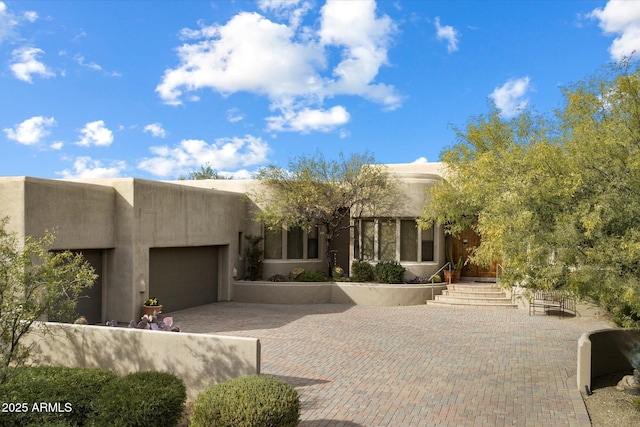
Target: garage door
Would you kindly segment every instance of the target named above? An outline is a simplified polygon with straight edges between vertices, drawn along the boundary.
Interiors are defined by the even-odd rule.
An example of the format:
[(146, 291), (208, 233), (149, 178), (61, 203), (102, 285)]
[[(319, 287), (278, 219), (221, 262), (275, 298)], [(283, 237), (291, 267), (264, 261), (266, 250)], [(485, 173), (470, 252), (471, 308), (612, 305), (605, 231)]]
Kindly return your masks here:
[[(85, 317), (89, 324), (98, 324), (102, 323), (102, 274), (103, 250), (89, 249), (91, 250), (70, 250), (75, 254), (81, 254), (94, 270), (98, 276), (92, 287), (82, 291), (77, 301), (76, 310), (79, 315)], [(55, 321), (60, 319), (51, 318), (49, 320)], [(57, 253), (62, 251), (56, 250), (51, 252)]]
[(149, 267), (150, 275), (149, 279), (150, 297), (158, 298), (159, 302), (163, 305), (163, 311), (168, 312), (216, 302), (218, 293), (218, 248), (214, 245), (204, 247), (151, 248), (149, 255)]

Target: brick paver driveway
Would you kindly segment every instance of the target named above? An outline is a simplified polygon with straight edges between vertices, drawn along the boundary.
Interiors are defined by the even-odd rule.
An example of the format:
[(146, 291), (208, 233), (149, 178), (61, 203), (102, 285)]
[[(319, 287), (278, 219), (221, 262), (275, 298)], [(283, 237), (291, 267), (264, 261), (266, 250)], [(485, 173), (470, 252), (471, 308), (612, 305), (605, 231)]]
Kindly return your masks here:
[(605, 322), (591, 317), (580, 317), (561, 320), (553, 316), (538, 315), (530, 318), (525, 310), (494, 310), (467, 308), (426, 306), (398, 307), (374, 307), (339, 305), (269, 305), (234, 303), (213, 304), (174, 313), (175, 320), (185, 331), (256, 337), (262, 342), (262, 372), (276, 376), (292, 384), (300, 393), (302, 405), (301, 426), (590, 426), (589, 419), (575, 384), (577, 341), (583, 332), (609, 327)]

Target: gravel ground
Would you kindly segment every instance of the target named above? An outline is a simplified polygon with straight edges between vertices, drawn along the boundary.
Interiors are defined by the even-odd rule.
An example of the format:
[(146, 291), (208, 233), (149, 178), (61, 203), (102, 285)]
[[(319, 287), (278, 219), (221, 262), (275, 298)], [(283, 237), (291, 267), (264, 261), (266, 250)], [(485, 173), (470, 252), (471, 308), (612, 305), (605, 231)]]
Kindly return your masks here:
[(593, 427), (636, 427), (640, 426), (640, 411), (634, 407), (633, 402), (634, 398), (640, 398), (640, 393), (633, 394), (626, 391), (620, 391), (616, 389), (616, 385), (624, 375), (630, 374), (630, 372), (624, 372), (594, 379), (593, 384), (593, 394), (587, 397), (583, 392), (583, 398)]

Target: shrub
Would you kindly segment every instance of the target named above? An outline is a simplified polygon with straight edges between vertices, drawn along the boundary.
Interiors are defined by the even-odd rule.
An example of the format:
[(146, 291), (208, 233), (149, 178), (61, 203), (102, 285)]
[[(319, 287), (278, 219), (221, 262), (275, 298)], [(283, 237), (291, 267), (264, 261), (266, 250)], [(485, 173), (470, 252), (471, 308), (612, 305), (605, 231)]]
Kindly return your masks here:
[(407, 270), (396, 261), (392, 260), (386, 260), (378, 262), (374, 269), (374, 275), (377, 282), (384, 283), (402, 283), (403, 279), (404, 273)]
[(323, 273), (318, 272), (314, 273), (306, 271), (305, 271), (296, 278), (296, 281), (301, 282), (325, 282), (329, 280)]
[(358, 282), (365, 282), (372, 281), (374, 278), (373, 268), (369, 262), (360, 260), (355, 260), (352, 264), (350, 277), (351, 281)]
[(211, 387), (202, 392), (194, 402), (191, 423), (191, 427), (224, 427), (228, 426), (241, 427), (285, 427), (298, 425), (300, 413), (300, 403), (298, 394), (294, 388), (285, 382), (269, 376), (261, 375), (254, 375), (231, 380)]
[(275, 282), (286, 282), (290, 281), (289, 277), (281, 274), (275, 274), (267, 279), (268, 281)]
[(289, 277), (292, 281), (296, 281), (300, 275), (301, 275), (306, 272), (304, 268), (296, 267), (298, 268), (293, 268), (290, 273)]
[[(70, 425), (84, 425), (92, 414), (94, 401), (104, 388), (117, 379), (117, 375), (109, 371), (98, 369), (41, 366), (18, 369), (8, 382), (0, 386), (0, 402), (25, 402), (30, 410), (24, 413), (0, 413), (0, 425), (9, 427), (13, 426), (44, 425)], [(60, 403), (60, 411), (50, 412), (38, 412), (32, 410), (34, 404), (38, 404), (42, 402)], [(70, 403), (71, 411), (65, 412), (69, 407)]]
[(119, 426), (140, 427), (155, 426), (172, 427), (177, 425), (182, 416), (184, 404), (186, 400), (186, 389), (182, 380), (174, 375), (166, 372), (145, 371), (129, 374), (123, 377), (116, 378), (104, 387), (95, 403), (95, 410), (93, 422), (96, 427)]

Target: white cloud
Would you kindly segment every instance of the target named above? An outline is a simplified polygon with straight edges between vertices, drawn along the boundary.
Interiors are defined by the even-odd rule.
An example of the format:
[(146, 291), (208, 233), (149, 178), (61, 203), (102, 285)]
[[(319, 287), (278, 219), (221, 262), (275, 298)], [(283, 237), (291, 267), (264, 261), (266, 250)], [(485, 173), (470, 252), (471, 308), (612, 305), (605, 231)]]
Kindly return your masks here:
[(102, 72), (106, 75), (113, 77), (120, 77), (123, 75), (116, 71), (108, 71), (104, 69), (101, 65), (95, 62), (85, 62), (85, 57), (80, 54), (75, 54), (74, 59), (79, 65), (93, 70)]
[(65, 144), (61, 141), (56, 141), (50, 145), (50, 149), (55, 150), (61, 150), (64, 145)]
[(94, 62), (85, 63), (85, 57), (79, 54), (74, 55), (74, 59), (79, 65), (92, 69), (96, 71), (102, 71), (103, 69), (100, 65)]
[(258, 0), (258, 5), (261, 10), (265, 12), (271, 12), (275, 13), (277, 17), (287, 19), (292, 28), (297, 28), (305, 15), (312, 7), (310, 2), (299, 0)]
[(529, 90), (530, 78), (526, 77), (517, 79), (509, 79), (503, 86), (495, 88), (495, 89), (489, 97), (491, 98), (504, 117), (512, 117), (518, 114), (520, 110), (526, 108), (529, 100), (524, 97)]
[(26, 82), (32, 83), (32, 75), (36, 74), (42, 77), (47, 78), (55, 76), (53, 72), (41, 62), (37, 58), (38, 55), (44, 53), (41, 49), (33, 47), (23, 47), (12, 51), (12, 63), (10, 67), (15, 77)]
[(97, 146), (108, 146), (114, 141), (113, 132), (105, 127), (104, 121), (100, 120), (92, 122), (86, 123), (85, 127), (80, 132), (80, 140), (76, 142), (77, 145), (86, 146), (86, 147), (94, 145)]
[(37, 20), (39, 16), (38, 16), (37, 12), (33, 11), (26, 11), (23, 16), (28, 21), (32, 23), (36, 21)]
[(156, 137), (165, 138), (166, 136), (166, 132), (162, 126), (162, 124), (158, 122), (154, 122), (156, 123), (149, 124), (144, 127), (144, 132), (148, 132), (152, 134), (152, 136)]
[(435, 17), (435, 25), (437, 33), (437, 40), (445, 40), (447, 43), (447, 49), (449, 53), (453, 52), (458, 50), (458, 36), (459, 32), (453, 27), (448, 25), (442, 26), (440, 23), (440, 17)]
[(330, 95), (343, 94), (358, 95), (380, 103), (390, 110), (400, 107), (401, 99), (392, 86), (373, 83), (381, 66), (387, 64), (387, 50), (392, 34), (396, 32), (397, 28), (393, 21), (387, 15), (376, 17), (376, 1), (327, 1), (321, 11), (321, 28), (319, 34), (323, 44), (343, 47), (342, 60), (333, 70), (333, 75), (338, 79), (330, 81), (325, 90)]
[(209, 144), (201, 140), (183, 140), (175, 147), (161, 146), (151, 147), (150, 151), (156, 156), (142, 160), (137, 167), (160, 177), (177, 177), (182, 174), (186, 174), (190, 171), (198, 169), (201, 165), (209, 163), (214, 170), (228, 170), (266, 163), (269, 150), (268, 144), (260, 138), (248, 135), (243, 138), (234, 137), (217, 139), (214, 143)]
[[(375, 1), (329, 1), (321, 9), (320, 27), (317, 31), (307, 27), (298, 28), (299, 20), (291, 18), (293, 12), (306, 13), (311, 4), (305, 1), (262, 0), (258, 4), (263, 11), (289, 15), (289, 24), (275, 22), (258, 13), (240, 12), (223, 25), (202, 26), (197, 30), (183, 29), (180, 36), (187, 41), (177, 49), (179, 65), (166, 71), (155, 90), (164, 102), (171, 105), (179, 105), (187, 98), (186, 93), (209, 88), (225, 96), (242, 91), (263, 95), (269, 98), (272, 109), (280, 109), (283, 117), (295, 106), (294, 115), (305, 114), (307, 109), (321, 111), (324, 98), (339, 95), (355, 95), (380, 103), (386, 109), (391, 110), (399, 107), (402, 100), (393, 86), (375, 81), (380, 68), (388, 63), (387, 50), (397, 26), (387, 15), (377, 17)], [(342, 58), (337, 65), (330, 67), (331, 50), (338, 50)]]
[(610, 0), (603, 9), (598, 7), (586, 16), (599, 20), (599, 25), (606, 34), (617, 34), (620, 36), (615, 38), (609, 50), (612, 58), (617, 61), (635, 52), (635, 55), (640, 55), (640, 2), (636, 1), (614, 1)]
[(415, 164), (423, 164), (428, 163), (428, 161), (426, 157), (419, 157), (419, 158), (413, 161), (412, 163)]
[[(317, 46), (300, 44), (293, 41), (294, 32), (284, 24), (277, 24), (256, 13), (243, 12), (235, 16), (224, 26), (205, 27), (195, 33), (205, 40), (192, 44), (185, 44), (177, 49), (181, 64), (177, 68), (166, 70), (163, 79), (156, 89), (165, 103), (175, 105), (183, 103), (180, 99), (184, 90), (191, 91), (206, 87), (212, 88), (223, 94), (244, 91), (263, 94), (275, 99), (285, 96), (303, 95), (314, 89), (314, 80), (318, 80), (312, 63), (323, 62), (321, 51)], [(319, 89), (317, 82), (315, 90)]]
[(246, 117), (236, 108), (232, 108), (228, 110), (227, 111), (227, 120), (232, 123), (235, 123), (243, 120)]
[(227, 178), (236, 179), (249, 179), (253, 178), (253, 173), (245, 169), (242, 169), (232, 172), (219, 171), (219, 174)]
[(9, 10), (4, 2), (0, 1), (0, 44), (16, 35), (14, 30), (18, 22), (13, 13)]
[(15, 126), (15, 129), (7, 128), (3, 129), (9, 139), (13, 140), (25, 145), (34, 145), (40, 143), (41, 140), (50, 134), (49, 128), (56, 124), (54, 117), (47, 118), (42, 116), (34, 116)]
[(104, 166), (101, 161), (95, 160), (87, 156), (82, 156), (75, 159), (72, 169), (67, 169), (56, 173), (66, 179), (104, 178), (113, 178), (120, 177), (122, 172), (126, 169), (126, 163), (123, 161), (112, 161), (108, 166)]
[(283, 112), (283, 115), (276, 117), (269, 117), (266, 119), (268, 124), (267, 128), (271, 131), (291, 131), (303, 133), (308, 133), (311, 131), (320, 131), (327, 132), (335, 128), (345, 124), (350, 121), (350, 115), (344, 107), (340, 106), (336, 106), (328, 110), (304, 108), (298, 111), (288, 110)]

